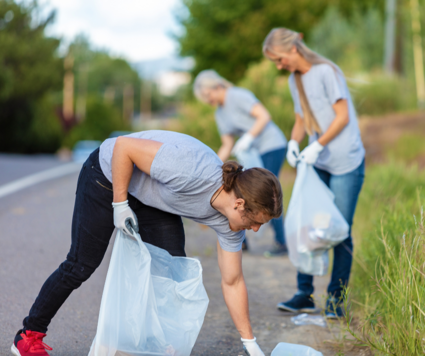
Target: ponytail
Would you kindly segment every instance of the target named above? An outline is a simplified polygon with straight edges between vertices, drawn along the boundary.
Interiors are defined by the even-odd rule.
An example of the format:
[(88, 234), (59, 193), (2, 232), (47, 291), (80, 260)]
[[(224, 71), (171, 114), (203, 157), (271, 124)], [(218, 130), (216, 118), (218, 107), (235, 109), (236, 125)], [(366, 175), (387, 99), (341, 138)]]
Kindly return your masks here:
[(303, 84), (301, 78), (301, 74), (298, 70), (294, 74), (294, 76), (298, 92), (300, 100), (301, 109), (302, 109), (304, 121), (304, 126), (306, 131), (310, 136), (314, 134), (314, 131), (321, 135), (322, 131), (312, 111), (305, 93)]
[(243, 166), (234, 161), (227, 161), (222, 165), (223, 177), (223, 189), (227, 192), (233, 192), (237, 198), (245, 199), (244, 207), (247, 212), (255, 214), (259, 212), (266, 214), (272, 218), (276, 218), (280, 216), (283, 210), (283, 196), (281, 186), (279, 181), (274, 174), (267, 170), (262, 168), (254, 168), (243, 170)]

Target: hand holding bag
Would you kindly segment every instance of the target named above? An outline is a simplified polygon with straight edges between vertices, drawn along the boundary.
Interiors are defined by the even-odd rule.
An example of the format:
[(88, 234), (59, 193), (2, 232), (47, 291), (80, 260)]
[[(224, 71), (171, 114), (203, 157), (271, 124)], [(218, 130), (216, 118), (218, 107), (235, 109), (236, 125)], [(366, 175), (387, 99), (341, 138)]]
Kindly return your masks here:
[(202, 326), (209, 300), (202, 282), (202, 267), (197, 259), (182, 257), (173, 257), (165, 250), (143, 242), (138, 234), (131, 236), (115, 231), (116, 237), (102, 297), (97, 332), (88, 356), (189, 356)]
[(328, 265), (328, 257), (327, 253), (329, 249), (345, 240), (348, 236), (349, 226), (340, 212), (334, 203), (334, 195), (317, 174), (312, 165), (307, 164), (303, 162), (299, 162), (297, 166), (297, 175), (285, 220), (285, 230), (290, 260), (300, 272), (312, 275), (323, 275), (327, 273)]

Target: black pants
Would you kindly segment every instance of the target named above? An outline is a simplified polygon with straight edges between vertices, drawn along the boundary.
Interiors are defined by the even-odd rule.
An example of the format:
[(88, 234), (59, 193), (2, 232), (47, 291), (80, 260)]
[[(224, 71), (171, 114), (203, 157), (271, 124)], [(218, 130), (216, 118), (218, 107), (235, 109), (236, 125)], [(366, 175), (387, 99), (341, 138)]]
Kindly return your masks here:
[[(64, 262), (59, 267), (45, 282), (29, 313), (23, 322), (25, 329), (45, 333), (51, 320), (74, 289), (79, 288), (83, 282), (87, 280), (100, 264), (104, 256), (114, 229), (112, 204), (113, 198), (112, 185), (104, 175), (99, 165), (99, 148), (91, 154), (83, 166), (78, 179), (75, 204), (72, 225), (72, 241), (71, 248)], [(181, 217), (145, 205), (129, 194), (128, 198), (130, 207), (135, 213), (138, 219), (141, 237), (143, 241), (167, 250), (172, 256), (185, 256), (185, 237)]]

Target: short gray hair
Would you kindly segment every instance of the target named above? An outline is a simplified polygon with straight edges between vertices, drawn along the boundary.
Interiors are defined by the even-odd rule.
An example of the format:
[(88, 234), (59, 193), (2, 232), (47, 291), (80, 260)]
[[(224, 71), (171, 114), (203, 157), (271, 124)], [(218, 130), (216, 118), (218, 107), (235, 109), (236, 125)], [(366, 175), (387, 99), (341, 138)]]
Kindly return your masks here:
[(194, 94), (200, 101), (206, 102), (205, 98), (203, 97), (202, 90), (207, 89), (215, 88), (219, 86), (226, 88), (233, 86), (233, 84), (222, 77), (214, 70), (210, 69), (208, 70), (204, 70), (199, 73), (195, 79), (193, 86)]

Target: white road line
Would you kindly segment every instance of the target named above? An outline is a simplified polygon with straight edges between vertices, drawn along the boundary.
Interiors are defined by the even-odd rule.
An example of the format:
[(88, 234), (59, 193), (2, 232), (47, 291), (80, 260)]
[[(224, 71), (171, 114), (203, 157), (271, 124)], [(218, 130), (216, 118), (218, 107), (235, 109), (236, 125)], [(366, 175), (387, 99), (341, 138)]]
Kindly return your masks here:
[(0, 198), (16, 192), (23, 189), (41, 182), (64, 176), (69, 174), (74, 173), (80, 170), (82, 165), (78, 163), (69, 163), (53, 168), (49, 169), (39, 172), (0, 186)]

